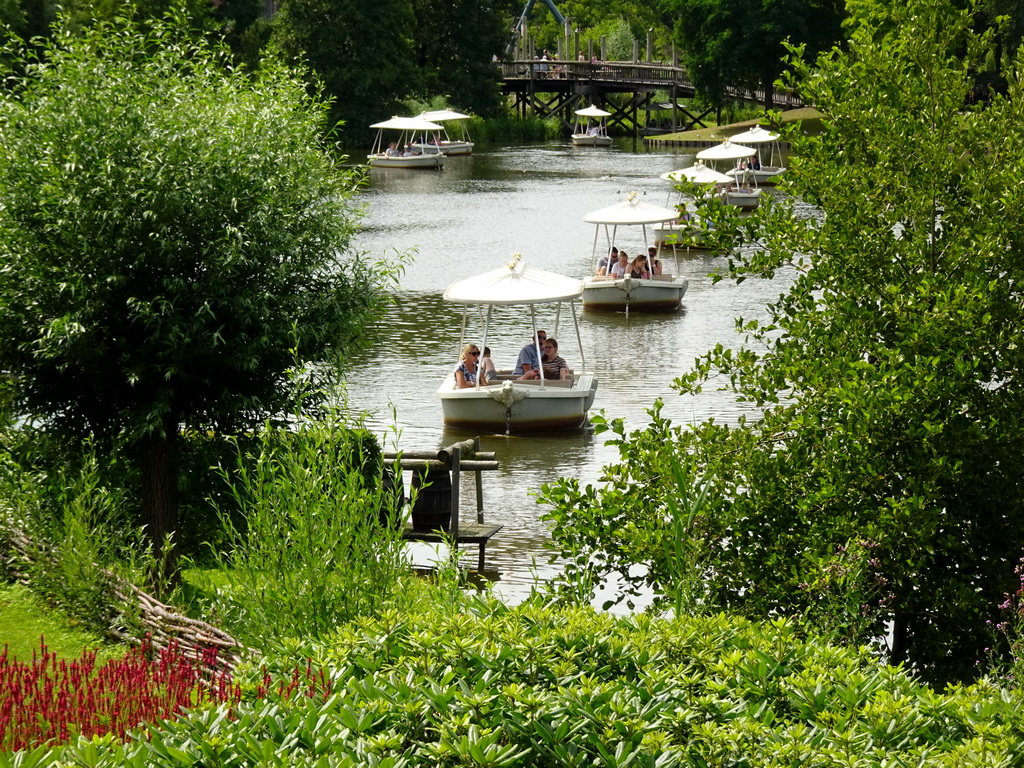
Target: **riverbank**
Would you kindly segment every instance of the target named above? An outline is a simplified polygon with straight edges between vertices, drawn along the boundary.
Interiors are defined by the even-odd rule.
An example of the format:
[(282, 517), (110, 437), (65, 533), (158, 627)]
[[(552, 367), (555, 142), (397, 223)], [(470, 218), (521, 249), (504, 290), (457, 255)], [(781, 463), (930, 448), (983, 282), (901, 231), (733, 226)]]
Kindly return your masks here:
[[(738, 133), (765, 122), (761, 119), (745, 121), (695, 130), (644, 138), (645, 145), (657, 147), (661, 146), (668, 147), (691, 146), (702, 147), (715, 145)], [(821, 113), (810, 107), (780, 112), (780, 123), (802, 122), (806, 131), (817, 132)], [(786, 142), (780, 142), (781, 146), (786, 147)]]

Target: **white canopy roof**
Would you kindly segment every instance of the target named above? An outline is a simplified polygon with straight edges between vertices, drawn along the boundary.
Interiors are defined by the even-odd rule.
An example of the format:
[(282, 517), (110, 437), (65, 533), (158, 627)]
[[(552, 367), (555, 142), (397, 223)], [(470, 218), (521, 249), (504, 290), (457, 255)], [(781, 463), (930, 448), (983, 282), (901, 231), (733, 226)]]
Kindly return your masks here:
[(412, 117), (402, 117), (394, 116), (391, 119), (371, 125), (370, 128), (385, 129), (410, 130), (414, 131), (425, 130), (439, 130), (443, 127), (420, 116)]
[(710, 168), (699, 161), (692, 166), (686, 168), (670, 171), (660, 175), (660, 179), (676, 182), (684, 180), (702, 184), (727, 183), (734, 181), (731, 177)]
[(444, 110), (427, 111), (420, 114), (419, 117), (429, 121), (439, 122), (449, 120), (453, 120), (470, 119), (469, 115), (446, 109)]
[(582, 109), (575, 110), (575, 114), (585, 117), (606, 117), (611, 115), (611, 113), (592, 105)]
[(756, 150), (748, 146), (737, 144), (733, 144), (731, 141), (728, 140), (718, 145), (699, 151), (696, 155), (697, 159), (703, 160), (710, 159), (737, 159), (751, 156), (756, 154)]
[(443, 294), (444, 300), (466, 304), (494, 304), (503, 305), (554, 302), (577, 298), (582, 294), (583, 285), (581, 280), (531, 267), (522, 260), (521, 254), (516, 253), (506, 266), (478, 276), (451, 283)]
[(675, 210), (648, 203), (638, 199), (636, 192), (632, 192), (626, 200), (609, 207), (590, 212), (584, 215), (584, 221), (596, 224), (621, 225), (633, 225), (650, 224), (674, 220), (680, 214)]
[(779, 140), (779, 134), (768, 131), (758, 125), (748, 130), (730, 137), (731, 142), (747, 144), (762, 143)]

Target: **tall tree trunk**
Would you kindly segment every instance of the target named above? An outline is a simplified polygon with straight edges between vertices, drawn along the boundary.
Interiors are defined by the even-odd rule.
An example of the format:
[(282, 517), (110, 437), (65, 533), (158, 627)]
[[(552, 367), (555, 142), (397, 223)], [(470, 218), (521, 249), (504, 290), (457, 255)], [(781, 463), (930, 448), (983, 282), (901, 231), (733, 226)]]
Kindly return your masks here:
[(169, 420), (162, 434), (152, 433), (140, 440), (141, 458), (141, 497), (142, 519), (157, 562), (157, 570), (153, 577), (157, 587), (167, 583), (176, 569), (178, 514), (178, 441), (177, 420)]
[(770, 76), (762, 77), (762, 79), (764, 94), (764, 109), (767, 114), (774, 109), (774, 78)]

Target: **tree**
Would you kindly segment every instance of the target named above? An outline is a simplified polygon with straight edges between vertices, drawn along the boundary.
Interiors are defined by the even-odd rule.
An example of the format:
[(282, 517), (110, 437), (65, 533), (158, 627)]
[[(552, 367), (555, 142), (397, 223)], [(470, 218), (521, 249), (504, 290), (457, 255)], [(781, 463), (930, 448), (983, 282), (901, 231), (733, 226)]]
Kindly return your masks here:
[(698, 92), (708, 103), (719, 106), (726, 100), (726, 89), (731, 86), (765, 89), (765, 109), (772, 109), (772, 92), (774, 81), (783, 73), (784, 41), (805, 45), (807, 54), (812, 57), (840, 39), (843, 4), (834, 0), (662, 0), (661, 8), (666, 19), (674, 25), (674, 39), (682, 52), (681, 58)]
[(351, 143), (368, 142), (371, 136), (369, 124), (386, 119), (396, 113), (401, 100), (417, 92), (420, 80), (414, 64), (412, 38), (417, 25), (410, 0), (382, 0), (373, 4), (354, 0), (287, 0), (275, 18), (271, 44), (293, 61), (304, 61), (322, 81), (325, 91), (333, 100), (330, 115), (331, 123), (344, 122), (346, 140)]
[(122, 23), (96, 25), (76, 35), (62, 28), (0, 102), (0, 367), (15, 378), (20, 412), (64, 433), (116, 436), (133, 443), (141, 470), (143, 519), (158, 550), (177, 526), (176, 463), (180, 429), (236, 431), (288, 409), (296, 370), (316, 386), (361, 339), (365, 322), (376, 315), (390, 271), (386, 265), (367, 264), (348, 248), (354, 225), (351, 198), (359, 179), (320, 145), (326, 108), (297, 72), (267, 61), (256, 80), (224, 67), (228, 53), (195, 39), (183, 18), (154, 24), (144, 33)]
[[(999, 621), (999, 603), (1021, 586), (1013, 571), (1024, 546), (1024, 454), (1024, 347), (1024, 239), (1017, 218), (1024, 199), (1017, 166), (1024, 147), (1019, 53), (1006, 98), (967, 108), (974, 65), (989, 49), (992, 35), (971, 33), (969, 16), (934, 0), (916, 0), (900, 5), (863, 0), (853, 4), (849, 52), (832, 50), (811, 67), (795, 55), (793, 85), (824, 114), (820, 136), (793, 131), (789, 192), (821, 213), (808, 218), (792, 201), (766, 205), (739, 231), (747, 240), (731, 257), (730, 273), (737, 280), (789, 271), (793, 285), (770, 309), (768, 322), (737, 321), (746, 338), (742, 349), (715, 348), (677, 383), (688, 394), (717, 381), (757, 410), (757, 416), (732, 426), (708, 422), (684, 431), (658, 417), (646, 431), (617, 437), (626, 462), (607, 471), (607, 487), (600, 492), (564, 482), (548, 490), (564, 549), (580, 565), (601, 558), (618, 571), (643, 561), (656, 588), (672, 593), (669, 488), (707, 489), (710, 503), (685, 526), (685, 539), (699, 550), (705, 590), (697, 605), (726, 607), (754, 615), (796, 615), (850, 643), (883, 642), (892, 662), (905, 662), (935, 684), (977, 675), (993, 642), (989, 624)], [(592, 520), (612, 519), (615, 530), (603, 531)], [(575, 523), (574, 505), (583, 510), (583, 524)]]
[(434, 95), (444, 95), (457, 107), (470, 110), (482, 116), (492, 116), (499, 112), (501, 106), (500, 75), (491, 58), (503, 54), (507, 43), (511, 14), (507, 3), (486, 5), (470, 0), (455, 2), (438, 2), (434, 0), (412, 0), (417, 25), (413, 45), (416, 68), (420, 74), (423, 93)]

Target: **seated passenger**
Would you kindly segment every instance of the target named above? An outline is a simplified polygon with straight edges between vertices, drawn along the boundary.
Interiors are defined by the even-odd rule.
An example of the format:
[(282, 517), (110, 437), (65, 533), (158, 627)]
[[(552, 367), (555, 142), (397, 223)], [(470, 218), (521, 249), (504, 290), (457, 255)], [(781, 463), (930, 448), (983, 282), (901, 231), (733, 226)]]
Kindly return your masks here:
[(620, 250), (618, 256), (618, 261), (611, 265), (610, 273), (613, 278), (623, 278), (629, 265), (629, 259), (628, 255), (624, 250)]
[(538, 330), (535, 339), (537, 344), (531, 339), (531, 343), (524, 346), (521, 350), (518, 357), (516, 366), (513, 371), (513, 375), (523, 378), (529, 378), (525, 375), (532, 371), (535, 375), (539, 365), (539, 361), (537, 345), (539, 344), (542, 347), (547, 337), (545, 330)]
[(399, 157), (400, 155), (396, 142), (391, 142), (384, 154), (388, 157)]
[(548, 337), (544, 345), (544, 356), (542, 360), (543, 374), (545, 380), (566, 380), (570, 379), (570, 373), (569, 368), (565, 360), (558, 355), (558, 344), (556, 338)]
[(603, 256), (598, 260), (596, 274), (598, 276), (604, 276), (608, 274), (608, 270), (609, 264), (618, 260), (618, 249), (614, 245), (611, 249), (609, 256)]
[(650, 275), (647, 264), (647, 256), (640, 254), (629, 265), (625, 272), (626, 276), (636, 279), (648, 279)]
[(648, 262), (650, 270), (652, 276), (657, 276), (662, 274), (662, 264), (657, 257), (658, 249), (654, 246), (650, 246), (648, 249)]
[(490, 383), (496, 381), (497, 375), (495, 367), (491, 359), (491, 352), (490, 348), (485, 346), (483, 350), (483, 355), (480, 361), (480, 367), (484, 376), (484, 383)]
[[(474, 344), (466, 344), (463, 348), (460, 361), (454, 372), (456, 383), (458, 389), (476, 387), (478, 378), (478, 362), (480, 354), (478, 346)], [(485, 381), (480, 381), (481, 385), (487, 384)]]

